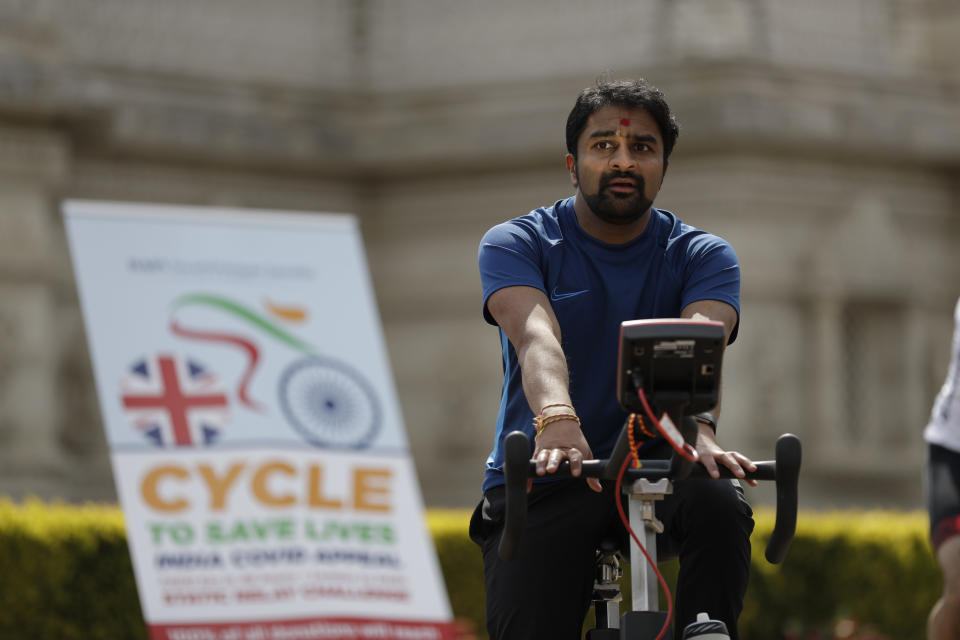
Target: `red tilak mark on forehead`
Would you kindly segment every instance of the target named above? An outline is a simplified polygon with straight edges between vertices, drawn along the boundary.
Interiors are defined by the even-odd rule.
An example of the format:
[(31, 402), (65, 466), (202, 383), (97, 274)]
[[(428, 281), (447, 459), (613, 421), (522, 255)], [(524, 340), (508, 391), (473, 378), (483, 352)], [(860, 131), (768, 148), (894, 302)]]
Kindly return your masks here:
[(630, 126), (630, 120), (627, 118), (623, 118), (621, 119), (620, 120), (620, 124), (623, 126)]

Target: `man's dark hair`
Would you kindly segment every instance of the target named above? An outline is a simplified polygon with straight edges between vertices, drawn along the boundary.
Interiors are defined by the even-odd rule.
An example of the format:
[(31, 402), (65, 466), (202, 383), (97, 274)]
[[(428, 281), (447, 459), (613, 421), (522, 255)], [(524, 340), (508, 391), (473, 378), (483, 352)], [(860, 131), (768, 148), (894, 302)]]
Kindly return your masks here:
[(569, 153), (576, 158), (578, 140), (583, 131), (590, 116), (605, 106), (615, 106), (646, 111), (657, 123), (663, 140), (664, 150), (664, 160), (668, 159), (673, 149), (679, 134), (679, 127), (661, 91), (641, 78), (636, 80), (608, 81), (598, 81), (596, 86), (583, 89), (578, 96), (574, 106), (568, 117), (566, 127), (566, 143)]

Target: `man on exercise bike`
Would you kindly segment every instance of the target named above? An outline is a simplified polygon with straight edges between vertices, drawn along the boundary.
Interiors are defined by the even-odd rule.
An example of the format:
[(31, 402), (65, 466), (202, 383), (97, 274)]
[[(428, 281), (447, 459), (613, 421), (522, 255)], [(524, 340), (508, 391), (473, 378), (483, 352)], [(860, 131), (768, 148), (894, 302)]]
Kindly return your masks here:
[[(682, 223), (672, 213), (652, 207), (665, 175), (679, 129), (661, 92), (643, 81), (602, 82), (581, 92), (566, 122), (567, 166), (575, 195), (494, 227), (482, 239), (479, 253), (484, 319), (500, 328), (504, 378), (493, 451), (487, 461), (482, 500), (471, 519), (470, 535), (480, 546), (484, 557), (488, 629), (493, 640), (539, 638), (579, 640), (593, 585), (595, 552), (602, 538), (621, 531), (611, 483), (549, 477), (565, 459), (579, 476), (583, 460), (609, 457), (625, 417), (616, 400), (618, 333), (623, 320), (682, 317), (723, 322), (728, 343), (736, 339), (739, 317), (739, 265), (731, 246), (720, 238)], [(678, 633), (702, 611), (726, 623), (732, 639), (738, 638), (736, 625), (749, 577), (752, 512), (737, 481), (686, 480), (656, 510), (680, 558), (675, 629)], [(534, 439), (537, 474), (528, 495), (527, 529), (515, 559), (504, 563), (496, 552), (503, 521), (503, 440), (507, 433), (522, 428)], [(715, 411), (699, 415), (696, 449), (703, 465), (717, 478), (717, 464), (729, 467), (739, 478), (756, 467), (747, 457), (717, 445)], [(643, 457), (668, 457), (670, 448), (660, 437), (644, 444)]]

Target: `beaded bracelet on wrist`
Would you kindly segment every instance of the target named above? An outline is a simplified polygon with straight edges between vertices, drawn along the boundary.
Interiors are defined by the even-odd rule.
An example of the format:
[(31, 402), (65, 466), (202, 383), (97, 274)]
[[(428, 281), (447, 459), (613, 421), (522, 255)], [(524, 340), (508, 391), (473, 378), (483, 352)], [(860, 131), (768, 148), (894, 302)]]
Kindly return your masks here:
[(576, 422), (579, 427), (581, 424), (579, 417), (572, 413), (568, 414), (565, 413), (548, 416), (539, 415), (534, 417), (533, 421), (536, 432), (535, 440), (539, 438), (544, 429), (550, 424), (564, 420), (570, 420)]

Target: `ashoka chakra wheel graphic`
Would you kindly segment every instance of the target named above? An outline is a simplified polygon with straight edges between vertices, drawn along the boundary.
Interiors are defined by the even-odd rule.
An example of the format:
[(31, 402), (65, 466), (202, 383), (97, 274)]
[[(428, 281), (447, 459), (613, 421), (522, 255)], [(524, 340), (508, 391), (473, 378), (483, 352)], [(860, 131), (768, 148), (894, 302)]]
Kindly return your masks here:
[(282, 374), (279, 386), (280, 403), (286, 419), (295, 428), (313, 445), (322, 447), (343, 448), (362, 448), (368, 446), (379, 430), (381, 420), (380, 409), (370, 384), (358, 373), (345, 364), (334, 360), (323, 358), (307, 358), (293, 363)]

